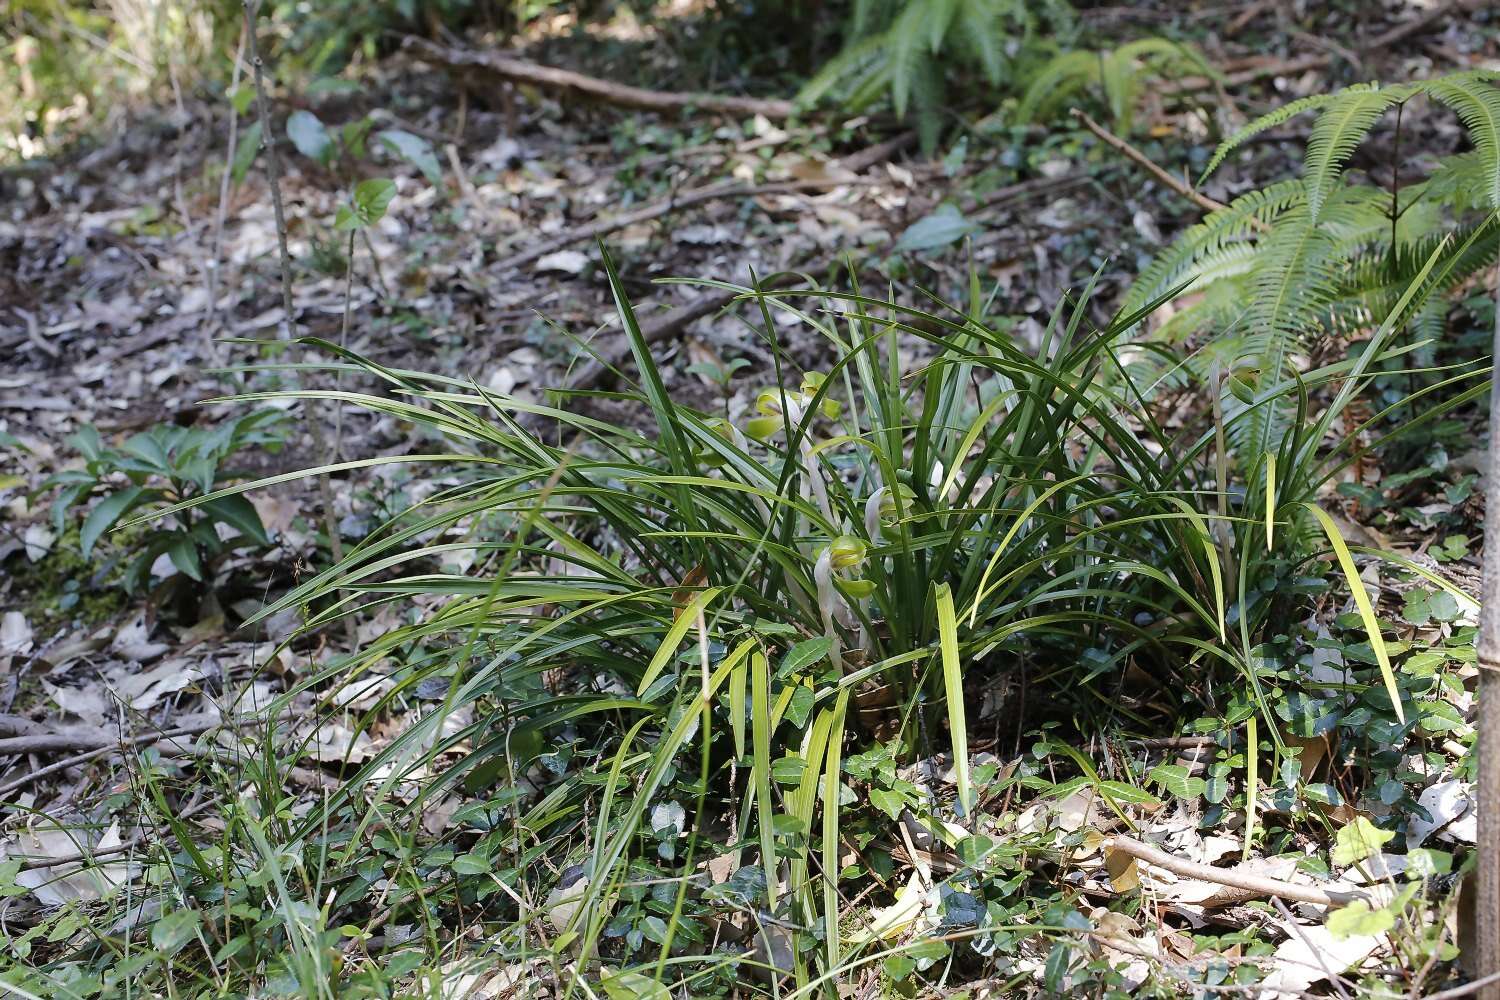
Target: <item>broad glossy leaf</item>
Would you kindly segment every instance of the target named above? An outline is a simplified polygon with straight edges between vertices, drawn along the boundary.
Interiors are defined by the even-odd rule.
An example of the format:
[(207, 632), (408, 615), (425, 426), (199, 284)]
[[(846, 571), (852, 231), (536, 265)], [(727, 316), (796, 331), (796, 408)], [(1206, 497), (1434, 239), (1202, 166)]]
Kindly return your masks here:
[(335, 151), (333, 139), (324, 125), (313, 113), (300, 109), (289, 115), (286, 126), (288, 137), (299, 152), (318, 163), (325, 165), (331, 162)]

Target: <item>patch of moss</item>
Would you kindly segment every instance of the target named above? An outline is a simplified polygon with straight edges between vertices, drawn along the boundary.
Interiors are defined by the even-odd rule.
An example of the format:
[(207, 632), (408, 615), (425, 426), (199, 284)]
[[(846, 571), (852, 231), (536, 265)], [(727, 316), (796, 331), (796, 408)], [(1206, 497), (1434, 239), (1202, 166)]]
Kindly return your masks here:
[(7, 568), (13, 580), (11, 593), (20, 601), (20, 608), (32, 625), (40, 631), (72, 621), (85, 628), (112, 619), (127, 609), (132, 600), (119, 580), (119, 567), (112, 547), (98, 546), (88, 560), (82, 555), (77, 525), (66, 530), (42, 559), (32, 562), (23, 556), (14, 557)]

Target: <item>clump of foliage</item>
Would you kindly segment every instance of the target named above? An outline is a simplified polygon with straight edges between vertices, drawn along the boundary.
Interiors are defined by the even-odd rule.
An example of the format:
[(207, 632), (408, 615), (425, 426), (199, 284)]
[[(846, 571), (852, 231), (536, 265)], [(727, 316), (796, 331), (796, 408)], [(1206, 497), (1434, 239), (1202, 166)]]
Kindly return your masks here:
[(1076, 94), (1086, 91), (1102, 100), (1108, 110), (1115, 131), (1125, 135), (1133, 131), (1136, 108), (1149, 83), (1195, 73), (1212, 77), (1218, 74), (1193, 46), (1159, 37), (1150, 37), (1130, 42), (1111, 50), (1096, 51), (1080, 50), (1063, 52), (1053, 58), (1032, 77), (1017, 111), (1017, 118), (1023, 122), (1047, 118), (1064, 108)]
[[(463, 380), (392, 370), (319, 341), (390, 391), (328, 394), (426, 429), (436, 448), (357, 464), (456, 467), (458, 477), (262, 612), (310, 608), (309, 628), (326, 628), (365, 606), (412, 602), (406, 623), (298, 679), (271, 712), (386, 670), (391, 685), (356, 726), (412, 700), (430, 707), (307, 814), (230, 817), (222, 855), (189, 858), (176, 872), (193, 903), (186, 921), (209, 920), (237, 939), (285, 942), (278, 980), (305, 993), (329, 974), (339, 936), (361, 939), (365, 902), (379, 885), (383, 921), (433, 927), (451, 907), (488, 924), (491, 948), (513, 958), (536, 952), (531, 926), (545, 919), (554, 959), (581, 952), (625, 968), (610, 978), (653, 994), (665, 959), (691, 995), (723, 995), (734, 983), (708, 951), (717, 920), (746, 911), (765, 929), (762, 956), (802, 984), (851, 975), (885, 943), (854, 930), (845, 901), (889, 878), (890, 857), (874, 838), (907, 818), (954, 848), (965, 865), (938, 887), (948, 941), (915, 941), (882, 971), (902, 983), (939, 961), (980, 961), (1039, 932), (1018, 925), (1066, 928), (1081, 917), (1022, 861), (1026, 846), (965, 833), (990, 797), (1025, 788), (1060, 797), (1085, 786), (1115, 805), (1157, 801), (1140, 784), (1101, 773), (1062, 740), (1042, 740), (1012, 775), (968, 760), (968, 709), (974, 694), (1025, 661), (1059, 691), (1135, 717), (1108, 680), (1130, 664), (1191, 702), (1192, 678), (1228, 669), (1245, 681), (1214, 723), (1285, 756), (1279, 719), (1298, 699), (1295, 674), (1268, 670), (1283, 623), (1328, 583), (1308, 580), (1307, 561), (1330, 547), (1340, 571), (1363, 596), (1347, 547), (1317, 502), (1320, 489), (1358, 455), (1357, 429), (1341, 436), (1339, 423), (1393, 344), (1399, 318), (1437, 264), (1431, 258), (1357, 359), (1306, 373), (1305, 391), (1330, 394), (1327, 409), (1287, 442), (1266, 485), (1230, 479), (1223, 440), (1252, 414), (1222, 416), (1216, 427), (1168, 431), (1116, 368), (1112, 347), (1141, 311), (1096, 330), (1088, 323), (1088, 290), (1056, 312), (1039, 349), (1025, 349), (988, 325), (978, 290), (964, 308), (927, 312), (848, 292), (740, 288), (778, 365), (750, 411), (728, 420), (674, 400), (608, 258), (604, 260), (640, 376), (626, 394), (652, 417), (646, 433), (559, 407), (517, 400)], [(1348, 678), (1399, 740), (1428, 713), (1414, 703), (1431, 679), (1395, 674), (1379, 622), (1365, 603), (1349, 621), (1367, 652)], [(229, 912), (221, 902), (227, 854), (244, 873), (277, 859), (303, 923), (282, 929), (257, 906)], [(827, 343), (835, 360), (826, 372), (783, 371), (781, 312)], [(952, 791), (919, 786), (901, 764), (950, 747), (957, 763)], [(1221, 805), (1240, 756), (1229, 736), (1200, 794)], [(1113, 983), (1055, 929), (1057, 971)], [(469, 800), (435, 838), (417, 835), (420, 817), (455, 792)], [(194, 497), (161, 512), (173, 516), (232, 498), (281, 476)], [(1325, 793), (1280, 769), (1276, 789), (1301, 810)], [(719, 885), (688, 877), (713, 856), (732, 874)], [(269, 799), (296, 753), (257, 772)], [(926, 356), (906, 370), (896, 344), (912, 337)], [(843, 753), (852, 731), (867, 734), (861, 753)], [(863, 846), (859, 863), (843, 864), (847, 841)], [(457, 552), (474, 556), (467, 572), (450, 567)], [(1060, 779), (1049, 757), (1080, 773)], [(247, 878), (240, 895), (270, 889)]]
[[(1205, 178), (1245, 141), (1304, 112), (1319, 111), (1306, 151), (1302, 176), (1249, 191), (1187, 231), (1159, 256), (1129, 292), (1124, 308), (1136, 308), (1177, 287), (1189, 293), (1155, 331), (1159, 339), (1176, 343), (1205, 330), (1213, 334), (1186, 366), (1201, 376), (1217, 370), (1225, 379), (1227, 408), (1254, 416), (1236, 423), (1235, 438), (1249, 456), (1259, 456), (1283, 439), (1292, 421), (1284, 387), (1318, 339), (1352, 337), (1387, 318), (1399, 300), (1405, 310), (1394, 319), (1427, 340), (1441, 336), (1450, 304), (1448, 294), (1495, 260), (1500, 240), (1494, 213), (1500, 204), (1500, 92), (1492, 84), (1493, 72), (1473, 70), (1428, 81), (1387, 86), (1361, 85), (1296, 101), (1253, 122), (1220, 145), (1204, 172)], [(1445, 158), (1427, 178), (1388, 189), (1348, 177), (1349, 159), (1384, 114), (1425, 96), (1454, 110), (1467, 128), (1475, 149)], [(1437, 262), (1415, 294), (1405, 294), (1435, 254)]]
[(1055, 38), (1072, 32), (1072, 15), (1067, 3), (1028, 4), (1020, 0), (916, 0), (900, 3), (889, 0), (855, 0), (843, 50), (805, 85), (799, 99), (808, 105), (834, 93), (852, 110), (860, 110), (887, 96), (899, 117), (914, 114), (925, 148), (934, 148), (940, 133), (952, 78), (977, 67), (991, 88), (1018, 87), (1026, 78), (1025, 66), (1034, 59), (1033, 40), (1042, 31)]
[[(124, 517), (159, 505), (191, 502), (244, 477), (226, 462), (247, 447), (279, 448), (281, 412), (266, 410), (243, 416), (211, 429), (163, 424), (131, 437), (118, 447), (105, 446), (96, 428), (87, 425), (69, 439), (84, 460), (83, 468), (61, 472), (45, 481), (42, 490), (58, 489), (52, 508), (53, 525), (61, 532), (69, 515), (78, 513), (97, 493), (101, 495), (84, 516), (78, 533), (81, 553), (87, 559), (97, 543)], [(171, 526), (159, 526), (131, 539), (131, 558), (124, 571), (125, 586), (135, 592), (149, 583), (153, 562), (165, 554), (178, 573), (163, 582), (167, 590), (191, 591), (178, 585), (182, 577), (199, 584), (212, 583), (216, 563), (238, 548), (269, 545), (265, 529), (253, 505), (241, 495), (218, 497), (176, 512)]]

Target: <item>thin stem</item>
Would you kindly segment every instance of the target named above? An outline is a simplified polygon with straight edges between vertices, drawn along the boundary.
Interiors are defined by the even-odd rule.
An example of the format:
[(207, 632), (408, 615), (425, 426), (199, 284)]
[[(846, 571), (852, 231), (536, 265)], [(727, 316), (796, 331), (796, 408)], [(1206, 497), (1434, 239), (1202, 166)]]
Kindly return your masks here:
[[(355, 230), (350, 230), (346, 250), (346, 276), (344, 302), (340, 341), (341, 349), (347, 350), (351, 319), (352, 284), (355, 247)], [(336, 407), (335, 412), (333, 452), (336, 460), (342, 461), (342, 437), (343, 407)], [(342, 389), (342, 369), (335, 376), (335, 391)]]
[[(288, 246), (287, 227), (280, 189), (280, 163), (272, 130), (263, 77), (263, 64), (259, 51), (255, 24), (261, 0), (244, 0), (246, 31), (255, 87), (257, 107), (262, 129), (261, 143), (266, 153), (270, 188), (277, 231), (284, 316), (280, 336), (285, 341), (294, 340), (296, 322), (292, 286), (292, 267)], [(342, 563), (343, 555), (334, 495), (327, 473), (317, 477), (331, 556), (335, 563)], [(315, 448), (328, 465), (329, 445), (325, 435), (318, 401), (310, 398), (304, 402), (304, 417)], [(355, 639), (353, 618), (345, 618), (347, 633), (352, 645)]]
[(1404, 109), (1404, 102), (1397, 104), (1396, 124), (1392, 158), (1393, 174), (1393, 184), (1390, 217), (1391, 226), (1390, 247), (1391, 258), (1394, 262), (1397, 249), (1397, 224), (1400, 216), (1399, 207), (1400, 177), (1399, 171), (1400, 159), (1400, 148), (1402, 132), (1402, 116)]

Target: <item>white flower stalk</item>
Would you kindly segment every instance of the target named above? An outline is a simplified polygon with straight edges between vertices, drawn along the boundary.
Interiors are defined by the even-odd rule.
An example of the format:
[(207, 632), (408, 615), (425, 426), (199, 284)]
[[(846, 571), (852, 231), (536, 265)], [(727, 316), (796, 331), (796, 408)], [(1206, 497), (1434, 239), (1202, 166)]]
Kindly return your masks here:
[(832, 554), (830, 546), (821, 552), (815, 564), (814, 573), (818, 596), (818, 605), (822, 618), (825, 636), (830, 640), (830, 655), (842, 674), (842, 654), (839, 634), (835, 622), (835, 611), (843, 607), (843, 601), (833, 582)]
[(881, 537), (882, 517), (882, 507), (885, 498), (890, 492), (888, 487), (879, 487), (866, 501), (864, 512), (864, 525), (866, 536), (873, 541)]

